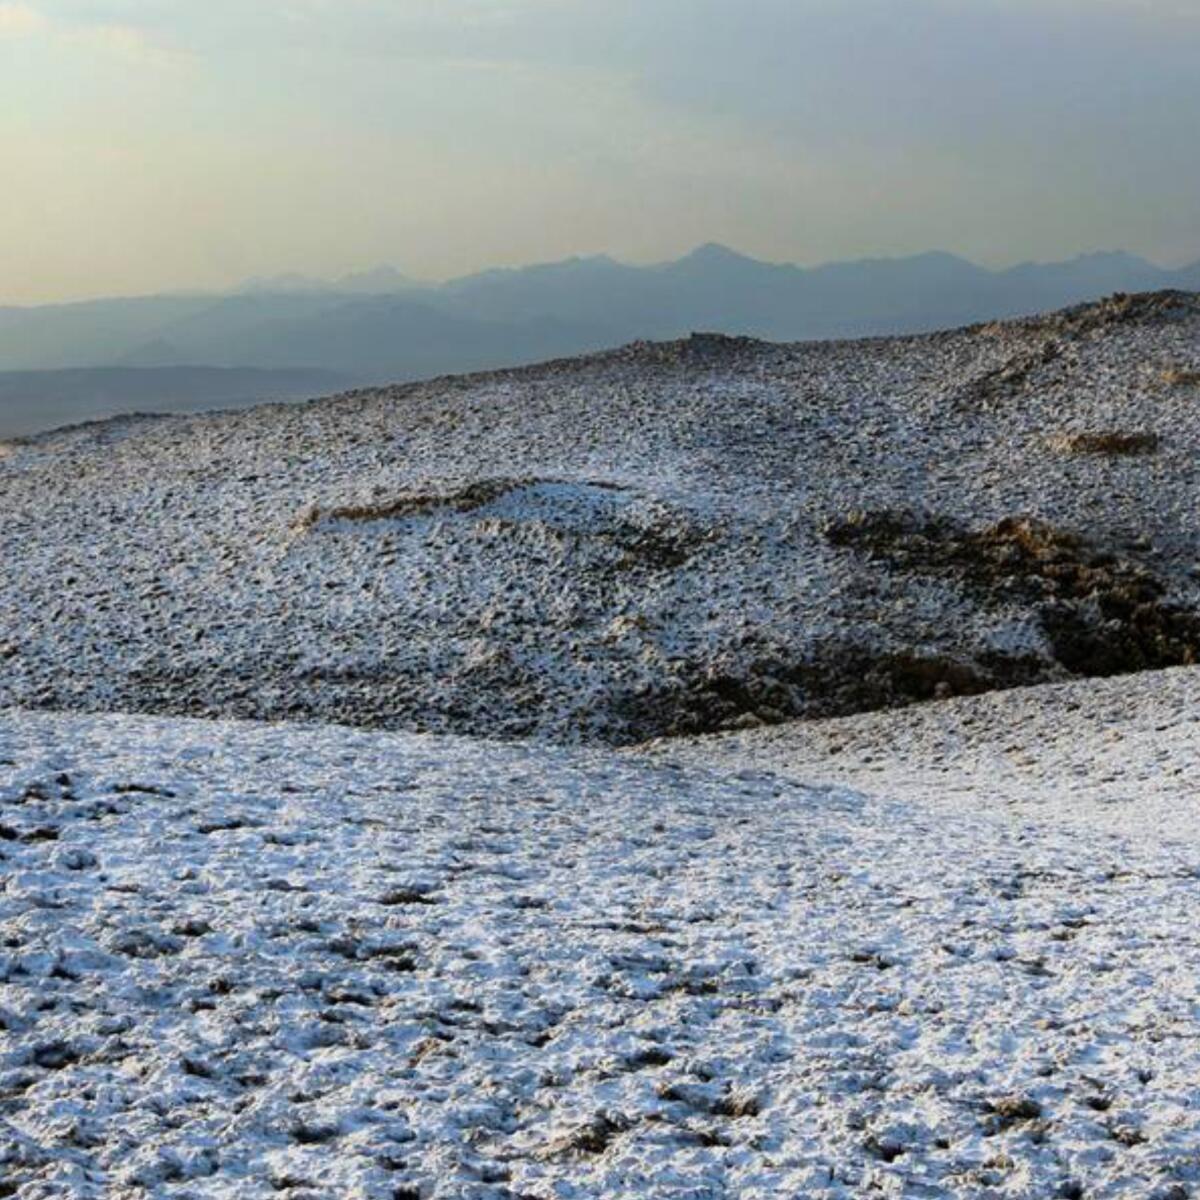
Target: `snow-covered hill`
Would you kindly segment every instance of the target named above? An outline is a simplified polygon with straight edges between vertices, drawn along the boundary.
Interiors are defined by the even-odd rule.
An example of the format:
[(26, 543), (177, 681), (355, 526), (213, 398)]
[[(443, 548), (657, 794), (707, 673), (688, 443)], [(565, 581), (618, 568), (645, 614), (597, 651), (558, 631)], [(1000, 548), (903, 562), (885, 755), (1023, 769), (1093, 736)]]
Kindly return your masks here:
[(858, 710), (1033, 681), (1186, 663), (1199, 653), (1200, 299), (1174, 293), (1108, 302), (1054, 317), (910, 339), (781, 347), (707, 336), (522, 370), (357, 393), (300, 407), (154, 421), (127, 420), (69, 430), (13, 445), (0, 461), (0, 702), (28, 707), (338, 721), (400, 729), (615, 742)]
[(1200, 299), (1170, 294), (1115, 300), (1057, 316), (915, 339), (786, 347), (708, 336), (534, 368), (200, 418), (110, 421), (0, 445), (0, 812), (0, 1196), (28, 1200), (507, 1200), (964, 1197), (1186, 1200), (1200, 1189), (1200, 805), (1200, 673), (1200, 643)]
[[(886, 767), (872, 796), (797, 783), (781, 763), (718, 741), (678, 749), (687, 766), (622, 755), (349, 730), (8, 712), (0, 725), (0, 1191), (23, 1199), (131, 1197), (286, 1198), (741, 1197), (1187, 1197), (1200, 1179), (1198, 1073), (1200, 852), (1190, 824), (1129, 837), (1062, 812), (1061, 793), (1045, 792), (1035, 814), (993, 803), (984, 777), (957, 797), (946, 778), (893, 800)], [(1125, 745), (1161, 771), (1129, 786), (1128, 804), (1139, 805), (1173, 769), (1195, 780), (1198, 744), (1138, 726)], [(1173, 685), (1172, 713), (1195, 726), (1197, 688)], [(1110, 729), (1092, 724), (1093, 750), (1103, 753)]]

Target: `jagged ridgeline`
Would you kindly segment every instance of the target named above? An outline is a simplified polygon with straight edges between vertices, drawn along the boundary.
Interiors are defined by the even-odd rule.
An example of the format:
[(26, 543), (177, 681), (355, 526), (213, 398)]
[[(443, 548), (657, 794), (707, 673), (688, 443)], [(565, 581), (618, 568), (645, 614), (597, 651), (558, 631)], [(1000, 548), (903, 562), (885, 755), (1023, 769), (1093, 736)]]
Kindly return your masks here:
[(113, 421), (9, 443), (1, 453), (0, 705), (334, 721), (380, 727), (619, 743), (895, 705), (1038, 681), (1191, 663), (1200, 651), (1200, 298), (1181, 292), (1114, 298), (1059, 314), (918, 337), (783, 346), (707, 334), (516, 370), (354, 392), (314, 403), (207, 416)]

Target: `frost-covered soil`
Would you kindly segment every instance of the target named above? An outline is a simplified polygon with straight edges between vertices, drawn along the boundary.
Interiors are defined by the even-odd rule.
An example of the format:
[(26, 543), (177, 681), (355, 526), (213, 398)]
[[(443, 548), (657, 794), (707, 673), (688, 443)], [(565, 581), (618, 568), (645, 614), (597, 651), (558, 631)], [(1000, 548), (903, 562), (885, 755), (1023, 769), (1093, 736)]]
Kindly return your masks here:
[[(0, 757), (0, 1199), (395, 1200), (621, 1197), (1079, 1197), (1183, 1200), (1200, 1192), (1200, 674), (1195, 667), (968, 696), (983, 689), (1194, 661), (1200, 651), (1200, 301), (1173, 293), (924, 338), (784, 347), (707, 336), (531, 368), (219, 416), (111, 421), (0, 446)], [(179, 715), (341, 721), (347, 725), (182, 720)], [(787, 716), (858, 711), (841, 719), (781, 725)], [(568, 744), (640, 742), (673, 734), (629, 752)], [(454, 736), (537, 736), (523, 746)], [(866, 714), (930, 695), (941, 702)]]
[(981, 805), (1019, 819), (1051, 819), (1156, 842), (1200, 840), (1200, 669), (1183, 668), (1021, 689), (830, 720), (793, 723), (781, 727), (699, 739), (663, 740), (640, 750), (653, 760), (731, 770), (750, 764), (808, 782), (958, 809)]
[[(349, 730), (8, 712), (0, 724), (0, 1192), (26, 1200), (44, 1197), (715, 1197), (1189, 1197), (1200, 1185), (1200, 934), (1200, 858), (1195, 819), (1132, 834), (1085, 820), (1056, 783), (1053, 771), (1034, 811), (993, 801), (982, 768), (962, 797), (917, 788), (900, 753), (895, 800), (885, 773), (871, 794), (799, 783), (805, 771), (745, 739), (677, 746), (678, 764), (642, 756)], [(1125, 754), (1157, 768), (1129, 779), (1128, 804), (1138, 805), (1175, 769), (1196, 780), (1196, 688), (1181, 674), (1163, 692), (1148, 678), (1125, 709)], [(1109, 728), (1089, 717), (1078, 726), (1102, 753)]]
[(535, 367), (217, 416), (120, 420), (12, 443), (0, 459), (0, 703), (34, 708), (336, 721), (388, 728), (617, 743), (806, 715), (844, 713), (939, 694), (1186, 661), (1199, 650), (1200, 300), (1166, 295), (1100, 304), (1068, 314), (917, 338), (788, 346), (706, 337)]

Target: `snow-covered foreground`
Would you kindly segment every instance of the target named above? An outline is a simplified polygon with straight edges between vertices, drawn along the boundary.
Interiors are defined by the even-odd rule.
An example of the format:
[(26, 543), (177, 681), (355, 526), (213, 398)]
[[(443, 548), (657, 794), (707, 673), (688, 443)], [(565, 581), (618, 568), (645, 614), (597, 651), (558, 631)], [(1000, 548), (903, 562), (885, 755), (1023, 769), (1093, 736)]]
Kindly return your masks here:
[(337, 729), (8, 713), (0, 725), (0, 1193), (21, 1197), (691, 1197), (1005, 1196), (1188, 1197), (1200, 1184), (1200, 945), (1200, 846), (1093, 829), (1042, 804), (1036, 821), (989, 802), (985, 785), (955, 806), (813, 788), (739, 762), (672, 766), (649, 758)]

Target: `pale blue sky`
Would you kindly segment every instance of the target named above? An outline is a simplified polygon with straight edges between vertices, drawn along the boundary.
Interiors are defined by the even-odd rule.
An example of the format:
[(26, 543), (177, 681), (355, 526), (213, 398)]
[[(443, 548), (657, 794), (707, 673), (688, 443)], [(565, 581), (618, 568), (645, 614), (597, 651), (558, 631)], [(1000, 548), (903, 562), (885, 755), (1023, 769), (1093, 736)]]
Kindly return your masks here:
[(667, 258), (712, 239), (765, 258), (804, 262), (945, 248), (988, 263), (1059, 257), (1098, 248), (1126, 248), (1168, 264), (1200, 259), (1200, 0), (0, 0), (0, 137), (6, 164), (0, 194), (0, 302), (226, 285), (243, 277), (289, 271), (333, 275), (387, 261), (421, 278), (602, 250), (636, 262)]

